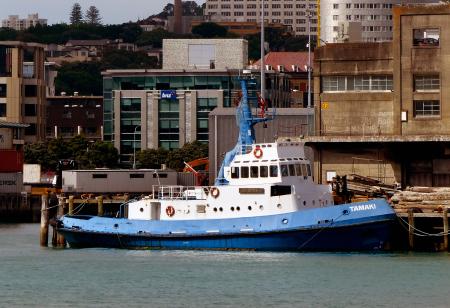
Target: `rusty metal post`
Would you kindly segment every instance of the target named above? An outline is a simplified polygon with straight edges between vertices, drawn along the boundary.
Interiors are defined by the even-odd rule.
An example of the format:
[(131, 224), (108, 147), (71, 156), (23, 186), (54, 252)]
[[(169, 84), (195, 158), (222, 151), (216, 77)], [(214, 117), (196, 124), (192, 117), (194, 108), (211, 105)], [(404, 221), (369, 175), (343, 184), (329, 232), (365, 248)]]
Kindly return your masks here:
[[(61, 196), (59, 196), (58, 201), (58, 210), (57, 219), (59, 219), (64, 215), (65, 197)], [(66, 244), (65, 239), (63, 235), (58, 233), (57, 236), (57, 247), (64, 248), (65, 248)]]
[(99, 196), (97, 197), (98, 207), (98, 216), (103, 216), (104, 212), (103, 203), (103, 196)]
[(448, 215), (448, 209), (446, 206), (443, 210), (443, 223), (444, 241), (444, 245), (443, 249), (444, 251), (448, 251), (449, 246), (448, 245), (448, 240), (449, 236), (448, 234), (449, 230)]
[(68, 201), (68, 215), (73, 215), (74, 211), (74, 196), (72, 195), (70, 195)]
[(48, 202), (48, 195), (44, 193), (41, 197), (41, 215), (40, 236), (40, 245), (43, 247), (48, 247), (48, 231), (49, 223)]
[(409, 227), (408, 225), (409, 237), (409, 247), (410, 249), (414, 249), (414, 214), (413, 209), (408, 209), (408, 221)]

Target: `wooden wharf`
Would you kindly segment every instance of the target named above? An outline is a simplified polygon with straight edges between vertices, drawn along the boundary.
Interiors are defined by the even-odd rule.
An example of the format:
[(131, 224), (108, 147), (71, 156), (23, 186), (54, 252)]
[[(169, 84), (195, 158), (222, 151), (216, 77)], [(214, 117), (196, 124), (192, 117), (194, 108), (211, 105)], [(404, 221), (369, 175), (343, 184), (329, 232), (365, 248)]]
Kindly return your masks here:
[(56, 232), (56, 220), (66, 214), (72, 215), (83, 214), (103, 216), (107, 213), (110, 215), (117, 212), (122, 205), (130, 200), (129, 195), (125, 195), (109, 197), (91, 194), (87, 195), (72, 195), (66, 196), (62, 194), (56, 196), (57, 204), (50, 204), (50, 196), (47, 194), (42, 194), (41, 199), (42, 203), (41, 208), (40, 242), (41, 247), (48, 247), (49, 227), (52, 226), (52, 240), (51, 242), (53, 247), (63, 248), (67, 246), (64, 237)]

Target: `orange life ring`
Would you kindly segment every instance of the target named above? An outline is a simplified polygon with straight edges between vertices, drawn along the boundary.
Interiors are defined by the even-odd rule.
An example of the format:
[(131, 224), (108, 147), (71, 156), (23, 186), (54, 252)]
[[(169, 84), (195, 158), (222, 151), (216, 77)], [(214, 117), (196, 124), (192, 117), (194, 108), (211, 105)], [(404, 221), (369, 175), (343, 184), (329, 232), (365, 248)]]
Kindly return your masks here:
[(211, 193), (212, 197), (217, 198), (219, 196), (220, 192), (218, 188), (217, 187), (213, 187), (212, 189), (211, 187)]
[(169, 206), (166, 208), (166, 212), (167, 216), (171, 217), (175, 215), (175, 210), (173, 206)]
[(263, 152), (261, 148), (259, 147), (258, 147), (254, 149), (253, 153), (255, 157), (259, 159), (260, 158), (263, 156)]

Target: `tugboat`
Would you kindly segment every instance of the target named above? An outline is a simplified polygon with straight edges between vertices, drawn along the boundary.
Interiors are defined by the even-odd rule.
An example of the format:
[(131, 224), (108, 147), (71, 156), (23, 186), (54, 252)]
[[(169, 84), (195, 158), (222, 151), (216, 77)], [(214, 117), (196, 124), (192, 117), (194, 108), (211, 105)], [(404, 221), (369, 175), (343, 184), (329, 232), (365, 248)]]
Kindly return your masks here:
[(248, 86), (255, 83), (253, 78), (241, 77), (242, 94), (237, 112), (239, 135), (236, 146), (226, 154), (214, 186), (208, 187), (156, 186), (151, 195), (129, 203), (117, 218), (77, 215), (65, 215), (58, 222), (57, 229), (65, 238), (71, 247), (105, 247), (135, 249), (216, 249), (272, 251), (347, 251), (384, 250), (389, 243), (391, 227), (396, 217), (392, 208), (383, 198), (364, 202), (335, 205), (328, 185), (314, 184), (311, 163), (305, 155), (305, 144), (297, 142), (279, 141), (272, 143), (256, 144), (254, 126), (272, 119), (262, 112), (257, 117), (252, 114), (251, 104), (258, 105), (258, 100), (249, 101)]

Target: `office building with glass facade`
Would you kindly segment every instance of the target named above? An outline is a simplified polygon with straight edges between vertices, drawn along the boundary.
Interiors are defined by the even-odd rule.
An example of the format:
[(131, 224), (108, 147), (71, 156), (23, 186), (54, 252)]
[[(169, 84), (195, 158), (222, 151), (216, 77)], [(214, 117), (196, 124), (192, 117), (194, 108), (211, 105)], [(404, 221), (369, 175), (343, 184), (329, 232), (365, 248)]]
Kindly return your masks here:
[[(239, 78), (240, 70), (142, 70), (110, 70), (103, 73), (104, 77), (104, 140), (113, 142), (115, 146), (120, 152), (122, 161), (129, 161), (135, 151), (163, 147), (169, 149), (181, 148), (185, 143), (195, 141), (208, 142), (208, 113), (215, 108), (231, 107), (235, 106), (240, 89)], [(271, 106), (286, 107), (289, 102), (289, 83), (284, 74), (275, 72), (267, 74), (268, 95)], [(250, 92), (255, 96), (260, 86), (258, 81)]]

